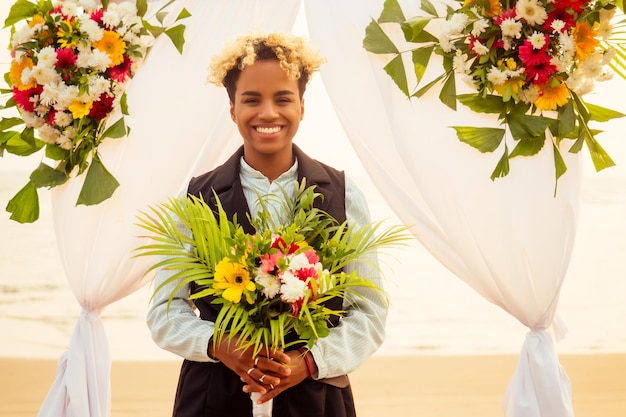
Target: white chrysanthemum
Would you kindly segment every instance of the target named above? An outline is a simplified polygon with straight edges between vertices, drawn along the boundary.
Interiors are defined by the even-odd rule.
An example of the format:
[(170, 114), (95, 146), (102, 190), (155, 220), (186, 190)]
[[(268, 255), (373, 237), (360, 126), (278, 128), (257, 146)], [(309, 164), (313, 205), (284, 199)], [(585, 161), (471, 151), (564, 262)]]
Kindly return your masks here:
[(560, 53), (565, 54), (574, 55), (576, 50), (576, 45), (574, 39), (570, 34), (562, 33), (559, 37)]
[(529, 25), (534, 26), (543, 24), (547, 18), (547, 13), (546, 11), (537, 0), (519, 0), (516, 5), (517, 18), (523, 18)]
[(127, 18), (127, 25), (129, 29), (129, 32), (135, 33), (135, 34), (139, 33), (142, 29), (143, 25), (142, 21), (140, 17), (135, 15), (136, 16), (131, 16)]
[(74, 17), (78, 16), (80, 10), (78, 6), (75, 2), (70, 2), (66, 1), (61, 4), (63, 14), (69, 17)]
[(533, 34), (528, 37), (529, 43), (530, 42), (534, 49), (540, 49), (544, 47), (546, 43), (546, 37), (543, 33), (535, 32)]
[(32, 28), (26, 25), (17, 30), (13, 35), (12, 40), (12, 46), (15, 47), (23, 43), (27, 42), (31, 40), (37, 31), (36, 28), (43, 26), (40, 24)]
[(134, 4), (128, 1), (123, 1), (125, 2), (118, 3), (117, 6), (117, 12), (122, 16), (126, 18), (127, 17), (132, 17), (136, 16), (136, 8)]
[(89, 41), (93, 43), (102, 39), (104, 31), (98, 24), (98, 23), (93, 20), (87, 15), (81, 15), (80, 19), (80, 23), (81, 31), (86, 34)]
[(599, 25), (597, 33), (598, 33), (598, 37), (604, 40), (606, 40), (610, 39), (613, 33), (614, 26), (607, 22), (606, 23), (602, 23)]
[(463, 13), (454, 13), (447, 21), (447, 28), (451, 34), (457, 34), (461, 33), (464, 29), (468, 22), (468, 16)]
[(524, 103), (531, 104), (535, 102), (539, 96), (539, 91), (531, 85), (529, 88), (526, 88), (520, 91), (518, 95), (519, 97)]
[(522, 23), (518, 21), (513, 18), (505, 18), (500, 25), (502, 35), (506, 37), (515, 38), (521, 35)]
[(604, 70), (603, 53), (596, 51), (588, 57), (583, 61), (579, 63), (580, 69), (587, 78), (597, 79), (601, 77)]
[(47, 124), (43, 124), (38, 130), (39, 136), (42, 141), (48, 144), (55, 144), (61, 133), (56, 129)]
[(57, 111), (55, 114), (55, 122), (58, 126), (62, 127), (66, 127), (70, 125), (72, 123), (73, 119), (72, 114), (64, 111)]
[(478, 37), (480, 34), (484, 33), (486, 29), (490, 26), (489, 21), (484, 18), (481, 18), (473, 23), (471, 34), (474, 36)]
[(502, 46), (505, 51), (509, 51), (511, 50), (513, 45), (511, 37), (503, 37), (502, 40)]
[(551, 57), (550, 61), (556, 68), (558, 73), (559, 72), (568, 72), (571, 67), (572, 61), (563, 55), (556, 55)]
[[(120, 15), (114, 8), (110, 7), (109, 8), (109, 9), (103, 13), (102, 22), (106, 25), (110, 27), (116, 27), (120, 24), (121, 20), (121, 16)], [(109, 5), (112, 6), (114, 5)]]
[(43, 67), (54, 68), (56, 64), (57, 58), (56, 51), (54, 47), (49, 46), (41, 49), (37, 55), (37, 66), (43, 68)]
[(89, 81), (89, 89), (93, 96), (98, 97), (102, 94), (110, 93), (110, 88), (111, 84), (109, 80), (99, 75), (92, 77)]
[(266, 298), (271, 299), (275, 297), (279, 293), (281, 285), (280, 281), (274, 276), (263, 272), (258, 268), (255, 277), (255, 282), (263, 287), (261, 291)]
[(44, 85), (40, 95), (40, 99), (41, 103), (47, 106), (51, 106), (57, 103), (58, 98), (60, 94), (59, 83), (51, 83)]
[(445, 53), (448, 53), (456, 49), (456, 46), (451, 42), (450, 37), (444, 34), (441, 34), (438, 39), (439, 43), (440, 46)]
[(306, 292), (306, 283), (299, 279), (289, 272), (286, 272), (281, 275), (282, 284), (280, 288), (281, 298), (282, 301), (293, 303), (303, 298)]
[(74, 100), (78, 99), (80, 92), (79, 87), (74, 85), (68, 86), (64, 84), (59, 84), (59, 93), (57, 99), (57, 103), (60, 107), (60, 109), (67, 109), (71, 105)]
[(78, 0), (78, 4), (80, 8), (81, 7), (85, 10), (93, 10), (97, 8), (98, 7), (98, 3), (94, 0)]
[(97, 49), (93, 49), (89, 57), (88, 66), (99, 72), (105, 72), (109, 67), (112, 61), (108, 54), (105, 52)]
[(80, 68), (89, 68), (91, 56), (91, 48), (82, 44), (78, 44), (77, 49), (77, 57), (76, 66)]
[(38, 84), (43, 85), (56, 82), (60, 80), (60, 76), (54, 68), (46, 67), (41, 67), (38, 65), (33, 68), (31, 74), (33, 78), (37, 81)]
[(300, 254), (290, 256), (288, 269), (292, 271), (296, 271), (304, 268), (308, 268), (312, 266), (304, 253), (300, 253)]
[(127, 44), (132, 45), (138, 45), (142, 42), (141, 41), (138, 35), (132, 32), (127, 32), (123, 37), (123, 39)]
[(466, 57), (461, 51), (457, 51), (453, 59), (453, 68), (456, 74), (468, 74), (469, 72), (469, 66), (467, 63)]
[(72, 149), (73, 145), (72, 139), (71, 139), (67, 136), (65, 134), (61, 134), (56, 140), (56, 144), (58, 145), (63, 149), (68, 150)]
[(477, 55), (481, 56), (485, 55), (489, 53), (489, 48), (487, 47), (478, 40), (475, 40), (472, 45), (474, 51)]
[(28, 68), (24, 68), (22, 71), (20, 79), (21, 83), (26, 85), (30, 84), (30, 83), (32, 76), (32, 69)]
[(494, 66), (492, 66), (489, 70), (488, 74), (487, 75), (487, 80), (493, 84), (494, 85), (500, 85), (504, 84), (507, 80), (508, 79), (507, 74), (503, 71)]
[(551, 27), (553, 31), (553, 33), (561, 33), (565, 27), (565, 23), (564, 21), (559, 19), (555, 19), (551, 24)]
[(599, 18), (600, 24), (607, 23), (608, 23), (614, 18), (617, 8), (613, 7), (615, 8), (610, 9), (606, 9), (604, 8), (599, 10)]
[(609, 47), (605, 52), (604, 50), (603, 59), (603, 63), (604, 65), (608, 65), (613, 59), (615, 56), (617, 51), (616, 50), (614, 47)]
[(35, 113), (25, 111), (21, 111), (20, 114), (25, 123), (26, 127), (29, 127), (37, 129), (44, 125), (46, 120), (40, 117)]

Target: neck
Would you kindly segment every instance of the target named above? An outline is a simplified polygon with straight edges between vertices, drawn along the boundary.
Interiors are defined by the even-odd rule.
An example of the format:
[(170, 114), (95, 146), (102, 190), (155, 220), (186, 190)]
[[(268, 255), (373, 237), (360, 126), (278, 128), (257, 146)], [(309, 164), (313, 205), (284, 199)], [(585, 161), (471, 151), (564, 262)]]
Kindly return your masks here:
[(255, 155), (251, 157), (244, 152), (244, 159), (248, 165), (260, 172), (271, 181), (273, 181), (293, 166), (295, 158), (291, 150), (288, 155), (279, 155), (275, 154), (267, 155)]

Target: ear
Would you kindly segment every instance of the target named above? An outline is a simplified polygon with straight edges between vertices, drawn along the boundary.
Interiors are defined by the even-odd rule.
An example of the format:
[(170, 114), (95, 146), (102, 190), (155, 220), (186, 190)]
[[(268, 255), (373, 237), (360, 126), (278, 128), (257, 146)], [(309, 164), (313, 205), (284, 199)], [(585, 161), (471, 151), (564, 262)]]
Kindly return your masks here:
[(231, 100), (230, 103), (230, 112), (231, 118), (235, 123), (236, 121), (236, 119), (234, 111), (235, 110), (235, 106), (233, 102)]
[(304, 100), (304, 98), (303, 97), (300, 101), (301, 109), (301, 120), (303, 120), (305, 111)]

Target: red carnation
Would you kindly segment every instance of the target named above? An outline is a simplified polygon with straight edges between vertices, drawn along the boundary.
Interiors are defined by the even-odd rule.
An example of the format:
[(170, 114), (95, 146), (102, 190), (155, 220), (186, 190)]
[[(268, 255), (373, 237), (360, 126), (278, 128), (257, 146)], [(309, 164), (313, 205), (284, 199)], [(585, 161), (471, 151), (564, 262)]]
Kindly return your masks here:
[(523, 45), (520, 46), (518, 55), (520, 59), (525, 66), (530, 66), (539, 65), (545, 63), (550, 62), (550, 58), (547, 53), (549, 37), (546, 34), (546, 42), (543, 47), (539, 49), (535, 49), (531, 42), (528, 39), (524, 40)]
[(20, 90), (13, 86), (13, 97), (18, 106), (25, 111), (30, 112), (35, 112), (35, 100), (30, 100), (35, 96), (40, 95), (43, 90), (42, 86), (38, 85), (37, 87), (25, 90)]
[(89, 114), (89, 117), (101, 120), (107, 117), (112, 110), (113, 106), (114, 97), (106, 94), (102, 94), (98, 101), (94, 102)]

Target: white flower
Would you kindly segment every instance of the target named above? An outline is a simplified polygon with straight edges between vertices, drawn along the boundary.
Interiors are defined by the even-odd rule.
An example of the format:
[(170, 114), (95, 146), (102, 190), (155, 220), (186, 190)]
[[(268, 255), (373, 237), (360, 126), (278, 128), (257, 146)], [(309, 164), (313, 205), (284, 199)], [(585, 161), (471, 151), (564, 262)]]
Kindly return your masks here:
[(76, 3), (72, 2), (67, 2), (67, 1), (62, 3), (62, 8), (63, 14), (64, 14), (69, 17), (74, 17), (78, 15), (79, 11), (78, 5)]
[[(111, 7), (109, 7), (109, 9), (103, 13), (102, 21), (106, 26), (111, 27), (116, 27), (120, 24), (121, 20), (120, 14), (115, 11), (115, 8)], [(109, 5), (113, 7), (113, 4)]]
[(263, 287), (262, 292), (266, 298), (271, 299), (275, 297), (279, 293), (281, 286), (280, 282), (275, 276), (263, 272), (259, 269), (257, 269), (255, 278), (255, 282), (259, 284)]
[(72, 115), (70, 113), (63, 111), (57, 111), (55, 114), (55, 123), (60, 127), (66, 127), (70, 125), (73, 119)]
[(88, 62), (88, 66), (99, 72), (105, 72), (111, 64), (111, 60), (109, 56), (106, 52), (98, 50), (99, 49), (94, 49), (89, 56)]
[(37, 55), (37, 66), (43, 68), (43, 67), (54, 68), (56, 64), (57, 58), (56, 51), (54, 47), (49, 46), (41, 49)]
[(306, 283), (295, 276), (288, 272), (282, 273), (281, 279), (283, 283), (280, 288), (281, 298), (282, 301), (293, 303), (303, 298), (306, 292)]
[(50, 83), (43, 86), (42, 92), (40, 96), (40, 100), (43, 105), (49, 106), (53, 105), (57, 102), (59, 94), (59, 83)]
[(98, 23), (93, 20), (87, 15), (81, 15), (79, 19), (80, 19), (80, 25), (81, 31), (87, 35), (89, 42), (94, 42), (98, 41), (103, 38), (104, 31), (98, 24)]
[(31, 127), (37, 129), (44, 125), (46, 120), (40, 117), (35, 113), (25, 111), (21, 111), (20, 114), (25, 123), (27, 127)]
[(12, 46), (15, 47), (26, 42), (30, 41), (36, 32), (43, 24), (39, 24), (32, 28), (27, 25), (22, 27), (13, 34), (12, 41)]
[(485, 55), (489, 53), (489, 49), (478, 40), (475, 40), (472, 46), (475, 53), (480, 56)]
[(85, 10), (92, 10), (96, 9), (98, 5), (96, 1), (94, 0), (78, 0), (78, 4), (80, 8), (81, 7)]
[(462, 53), (462, 52), (457, 50), (457, 51), (453, 59), (453, 68), (456, 74), (468, 74), (469, 72), (469, 67), (467, 64), (466, 58)]
[(505, 18), (500, 25), (503, 36), (513, 38), (515, 38), (521, 35), (522, 23), (512, 18)]
[(454, 13), (447, 22), (447, 28), (451, 34), (458, 34), (462, 32), (467, 24), (468, 20), (468, 16), (463, 13)]
[(25, 67), (22, 71), (21, 75), (20, 80), (23, 84), (29, 84), (32, 78), (32, 69), (26, 68)]
[(534, 103), (539, 96), (539, 91), (531, 85), (530, 87), (524, 89), (519, 92), (519, 96), (522, 101), (529, 104)]
[(561, 33), (565, 27), (565, 22), (559, 19), (555, 19), (551, 24), (551, 28), (552, 28), (554, 33)]
[(56, 140), (56, 144), (57, 144), (63, 149), (68, 150), (72, 149), (73, 145), (72, 139), (71, 139), (67, 136), (65, 134), (61, 134)]
[(604, 22), (599, 25), (598, 30), (598, 37), (604, 40), (608, 40), (612, 36), (613, 30), (613, 25), (607, 22)]
[(519, 0), (516, 5), (517, 18), (523, 18), (529, 25), (534, 26), (543, 24), (547, 18), (547, 12), (540, 4), (537, 0)]
[(471, 34), (477, 37), (484, 32), (490, 26), (489, 22), (485, 18), (481, 18), (473, 23)]
[(38, 130), (41, 140), (46, 143), (51, 144), (55, 144), (61, 133), (56, 129), (47, 124), (43, 124)]
[(103, 77), (99, 75), (89, 78), (89, 89), (90, 93), (95, 97), (99, 97), (101, 94), (110, 93), (110, 81)]
[(608, 9), (604, 8), (600, 9), (599, 14), (599, 16), (600, 24), (607, 23), (608, 23), (612, 20), (615, 15), (617, 8), (613, 7), (612, 9)]
[(503, 71), (499, 70), (496, 66), (492, 66), (489, 71), (487, 75), (487, 80), (493, 84), (494, 85), (500, 85), (504, 84), (507, 80), (508, 79), (507, 74)]
[(449, 37), (447, 35), (441, 34), (438, 39), (440, 47), (441, 47), (444, 52), (448, 53), (456, 49), (456, 46), (451, 42)]
[(308, 268), (312, 266), (304, 253), (301, 253), (296, 255), (292, 255), (290, 261), (289, 259), (289, 264), (288, 269), (292, 271), (296, 271), (304, 268)]
[(61, 78), (54, 68), (46, 67), (41, 67), (38, 65), (32, 68), (31, 76), (36, 80), (39, 85), (44, 85), (55, 82)]
[(580, 70), (582, 70), (584, 75), (589, 78), (596, 79), (600, 77), (604, 71), (604, 67), (603, 56), (602, 52), (597, 51), (592, 54), (584, 61), (580, 63)]
[(60, 107), (57, 109), (67, 109), (71, 105), (73, 101), (77, 99), (80, 93), (78, 87), (73, 85), (72, 86), (68, 86), (62, 83), (59, 87), (59, 91), (57, 99), (57, 103)]
[(609, 47), (605, 52), (604, 50), (603, 60), (603, 64), (606, 65), (607, 65), (612, 61), (616, 54), (616, 49), (612, 47)]
[(546, 37), (543, 33), (535, 32), (533, 34), (528, 37), (528, 39), (535, 50), (536, 49), (541, 49), (546, 43)]

